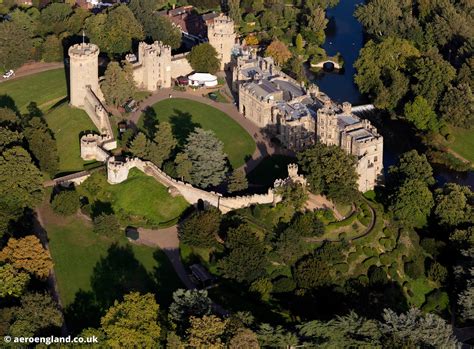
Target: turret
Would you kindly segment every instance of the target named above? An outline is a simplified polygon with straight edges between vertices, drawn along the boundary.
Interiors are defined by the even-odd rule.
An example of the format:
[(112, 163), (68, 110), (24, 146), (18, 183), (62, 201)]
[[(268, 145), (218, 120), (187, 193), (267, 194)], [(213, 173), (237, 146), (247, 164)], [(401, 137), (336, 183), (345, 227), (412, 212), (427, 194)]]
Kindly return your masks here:
[(209, 42), (216, 50), (219, 58), (221, 62), (221, 70), (223, 70), (227, 64), (231, 62), (231, 56), (232, 50), (235, 44), (236, 36), (235, 32), (234, 23), (229, 17), (222, 14), (221, 13), (218, 17), (214, 18), (212, 23), (208, 27), (208, 38)]

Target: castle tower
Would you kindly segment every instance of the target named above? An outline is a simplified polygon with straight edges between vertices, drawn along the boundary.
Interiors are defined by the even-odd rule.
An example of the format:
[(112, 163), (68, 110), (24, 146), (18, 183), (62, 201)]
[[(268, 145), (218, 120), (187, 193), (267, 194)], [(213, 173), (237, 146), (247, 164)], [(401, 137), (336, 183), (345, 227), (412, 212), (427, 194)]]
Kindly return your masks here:
[(155, 91), (159, 88), (167, 88), (171, 87), (171, 47), (164, 45), (160, 42), (157, 41), (149, 45), (144, 42), (140, 42), (138, 52), (138, 63), (139, 67), (134, 72), (134, 78), (138, 86), (149, 91)]
[(69, 48), (68, 53), (70, 60), (70, 105), (83, 108), (88, 86), (96, 96), (100, 95), (98, 76), (98, 58), (100, 50), (98, 46), (90, 43), (75, 44)]
[(234, 46), (236, 38), (234, 23), (229, 17), (224, 15), (225, 14), (221, 14), (213, 20), (213, 21), (208, 27), (208, 38), (209, 42), (216, 50), (218, 54), (218, 57), (221, 61), (221, 70), (223, 70), (227, 64), (231, 62), (231, 56), (232, 50)]

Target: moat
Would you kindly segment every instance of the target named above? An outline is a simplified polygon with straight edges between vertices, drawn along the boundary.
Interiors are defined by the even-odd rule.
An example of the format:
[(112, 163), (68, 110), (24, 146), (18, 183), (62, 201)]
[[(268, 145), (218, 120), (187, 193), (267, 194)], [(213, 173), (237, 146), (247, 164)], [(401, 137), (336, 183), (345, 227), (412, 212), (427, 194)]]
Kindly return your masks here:
[[(341, 0), (337, 6), (327, 10), (327, 16), (329, 20), (328, 26), (326, 30), (326, 41), (323, 47), (330, 56), (334, 55), (339, 52), (342, 56), (344, 60), (344, 68), (340, 71), (326, 72), (322, 72), (316, 76), (312, 76), (314, 82), (326, 93), (334, 100), (338, 102), (348, 101), (354, 105), (370, 103), (366, 96), (362, 95), (355, 84), (353, 79), (356, 72), (353, 66), (358, 57), (360, 49), (364, 46), (365, 39), (362, 26), (353, 15), (357, 4), (363, 4), (364, 0)], [(377, 125), (385, 139), (384, 158), (384, 167), (387, 168), (395, 163), (399, 155), (410, 148), (417, 147), (413, 144), (407, 145), (407, 142), (391, 141), (387, 138), (388, 133), (394, 133), (389, 130), (384, 130), (384, 125)], [(434, 166), (435, 176), (441, 185), (446, 182), (453, 182), (474, 187), (474, 170), (467, 173), (460, 173), (437, 165)], [(407, 125), (396, 125), (403, 129)], [(404, 134), (402, 130), (400, 134)]]

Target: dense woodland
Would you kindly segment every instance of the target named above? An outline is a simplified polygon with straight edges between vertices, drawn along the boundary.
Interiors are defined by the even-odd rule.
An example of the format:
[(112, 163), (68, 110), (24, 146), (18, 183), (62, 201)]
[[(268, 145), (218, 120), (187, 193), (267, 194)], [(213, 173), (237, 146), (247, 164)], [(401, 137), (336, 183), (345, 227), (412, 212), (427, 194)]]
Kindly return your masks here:
[[(150, 293), (138, 293), (137, 285), (120, 285), (111, 292), (116, 299), (100, 302), (99, 295), (87, 300), (94, 310), (87, 323), (70, 321), (66, 327), (71, 334), (94, 335), (111, 347), (157, 347), (253, 348), (298, 345), (325, 347), (455, 348), (454, 327), (471, 327), (474, 322), (474, 194), (469, 188), (453, 183), (437, 184), (429, 161), (441, 156), (439, 136), (449, 140), (450, 127), (472, 128), (473, 121), (472, 5), (467, 1), (408, 1), (374, 0), (358, 8), (355, 14), (370, 36), (357, 62), (356, 85), (387, 113), (383, 117), (405, 119), (431, 149), (427, 156), (413, 149), (401, 155), (396, 164), (388, 169), (385, 186), (362, 196), (356, 189), (355, 159), (336, 147), (317, 145), (298, 154), (297, 161), (309, 184), (309, 192), (294, 184), (280, 188), (284, 200), (275, 206), (259, 205), (222, 215), (218, 210), (198, 208), (187, 213), (178, 226), (184, 264), (201, 263), (217, 278), (219, 287), (198, 291), (176, 290), (169, 305)], [(30, 104), (26, 113), (15, 109), (15, 103), (3, 95), (0, 118), (0, 335), (22, 336), (60, 334), (64, 318), (46, 280), (54, 262), (44, 244), (46, 236), (31, 235), (38, 223), (33, 211), (47, 194), (41, 182), (59, 171), (56, 140), (35, 103)], [(62, 61), (65, 47), (81, 39), (82, 29), (114, 61), (107, 66), (102, 87), (109, 105), (119, 106), (135, 93), (129, 65), (119, 62), (137, 40), (161, 40), (177, 49), (181, 38), (168, 20), (157, 18), (154, 10), (171, 5), (163, 1), (132, 0), (129, 5), (118, 5), (95, 15), (65, 2), (24, 9), (4, 1), (0, 9), (10, 17), (0, 23), (0, 66), (5, 69), (16, 68), (29, 60)], [(195, 128), (183, 139), (174, 137), (170, 123), (153, 124), (145, 113), (145, 127), (139, 134), (128, 130), (121, 138), (121, 151), (151, 161), (173, 177), (203, 188), (216, 188), (226, 193), (244, 193), (248, 186), (244, 173), (232, 168), (220, 142), (211, 131)], [(249, 44), (262, 44), (277, 62), (300, 78), (302, 61), (325, 53), (320, 50), (327, 21), (324, 10), (338, 1), (229, 1), (226, 9)], [(90, 202), (102, 200), (100, 189), (103, 174), (97, 172), (79, 189), (56, 191), (47, 198), (57, 215), (67, 217), (79, 211), (90, 217), (97, 237), (123, 235), (123, 217), (104, 211), (95, 215)], [(305, 203), (312, 194), (323, 194), (348, 213), (340, 221), (332, 210), (305, 210)], [(202, 11), (219, 8), (219, 1), (187, 1)], [(224, 309), (212, 307), (214, 301)]]

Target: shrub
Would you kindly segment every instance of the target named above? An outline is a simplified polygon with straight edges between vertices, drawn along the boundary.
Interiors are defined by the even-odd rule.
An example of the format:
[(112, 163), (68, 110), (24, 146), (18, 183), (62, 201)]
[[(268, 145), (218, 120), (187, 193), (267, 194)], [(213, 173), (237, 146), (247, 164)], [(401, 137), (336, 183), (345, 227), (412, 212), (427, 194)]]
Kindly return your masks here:
[(79, 196), (75, 190), (69, 190), (65, 191), (62, 191), (55, 195), (52, 201), (52, 207), (55, 212), (61, 215), (66, 216), (76, 213), (80, 206)]
[(366, 267), (369, 267), (373, 265), (377, 264), (378, 260), (378, 258), (374, 256), (372, 257), (370, 257), (363, 261), (363, 265)]
[(347, 240), (347, 233), (343, 232), (340, 232), (338, 236), (339, 240), (344, 241), (342, 240)]
[(446, 136), (446, 140), (449, 142), (454, 142), (455, 138), (455, 136), (451, 134), (449, 134)]
[(439, 314), (440, 313), (446, 309), (449, 303), (449, 298), (447, 293), (438, 289), (433, 291), (426, 296), (426, 301), (424, 305), (422, 306), (422, 310), (425, 312), (434, 312)]
[(446, 280), (448, 273), (446, 267), (435, 261), (433, 261), (430, 265), (428, 269), (427, 275), (429, 279), (433, 281), (438, 283), (442, 283)]
[(397, 279), (399, 278), (398, 271), (397, 273), (398, 268), (395, 264), (394, 266), (395, 263), (388, 268), (388, 272), (391, 278), (393, 279)]
[(349, 269), (349, 265), (345, 263), (341, 263), (334, 265), (334, 269), (337, 271), (341, 272), (343, 274), (347, 273)]
[(94, 218), (93, 223), (93, 229), (96, 234), (113, 237), (119, 235), (120, 231), (120, 225), (118, 220), (116, 216), (112, 214), (101, 214)]
[(276, 293), (286, 293), (291, 292), (296, 288), (296, 284), (293, 279), (285, 277), (281, 278), (279, 278), (274, 281), (273, 282), (273, 292)]
[(447, 125), (443, 125), (443, 127), (442, 125), (439, 131), (442, 136), (445, 137), (449, 134), (450, 131), (448, 126)]
[(359, 258), (360, 254), (359, 254), (356, 252), (352, 252), (348, 254), (347, 261), (350, 265), (352, 263)]
[(388, 281), (387, 274), (385, 270), (383, 268), (372, 265), (369, 269), (367, 273), (368, 273), (369, 280), (372, 285), (383, 285), (387, 283)]
[(381, 263), (381, 264), (389, 266), (392, 260), (388, 254), (386, 253), (379, 255), (379, 259)]
[(363, 249), (364, 254), (369, 257), (373, 256), (377, 256), (378, 254), (377, 250), (375, 248), (367, 246), (364, 246)]

